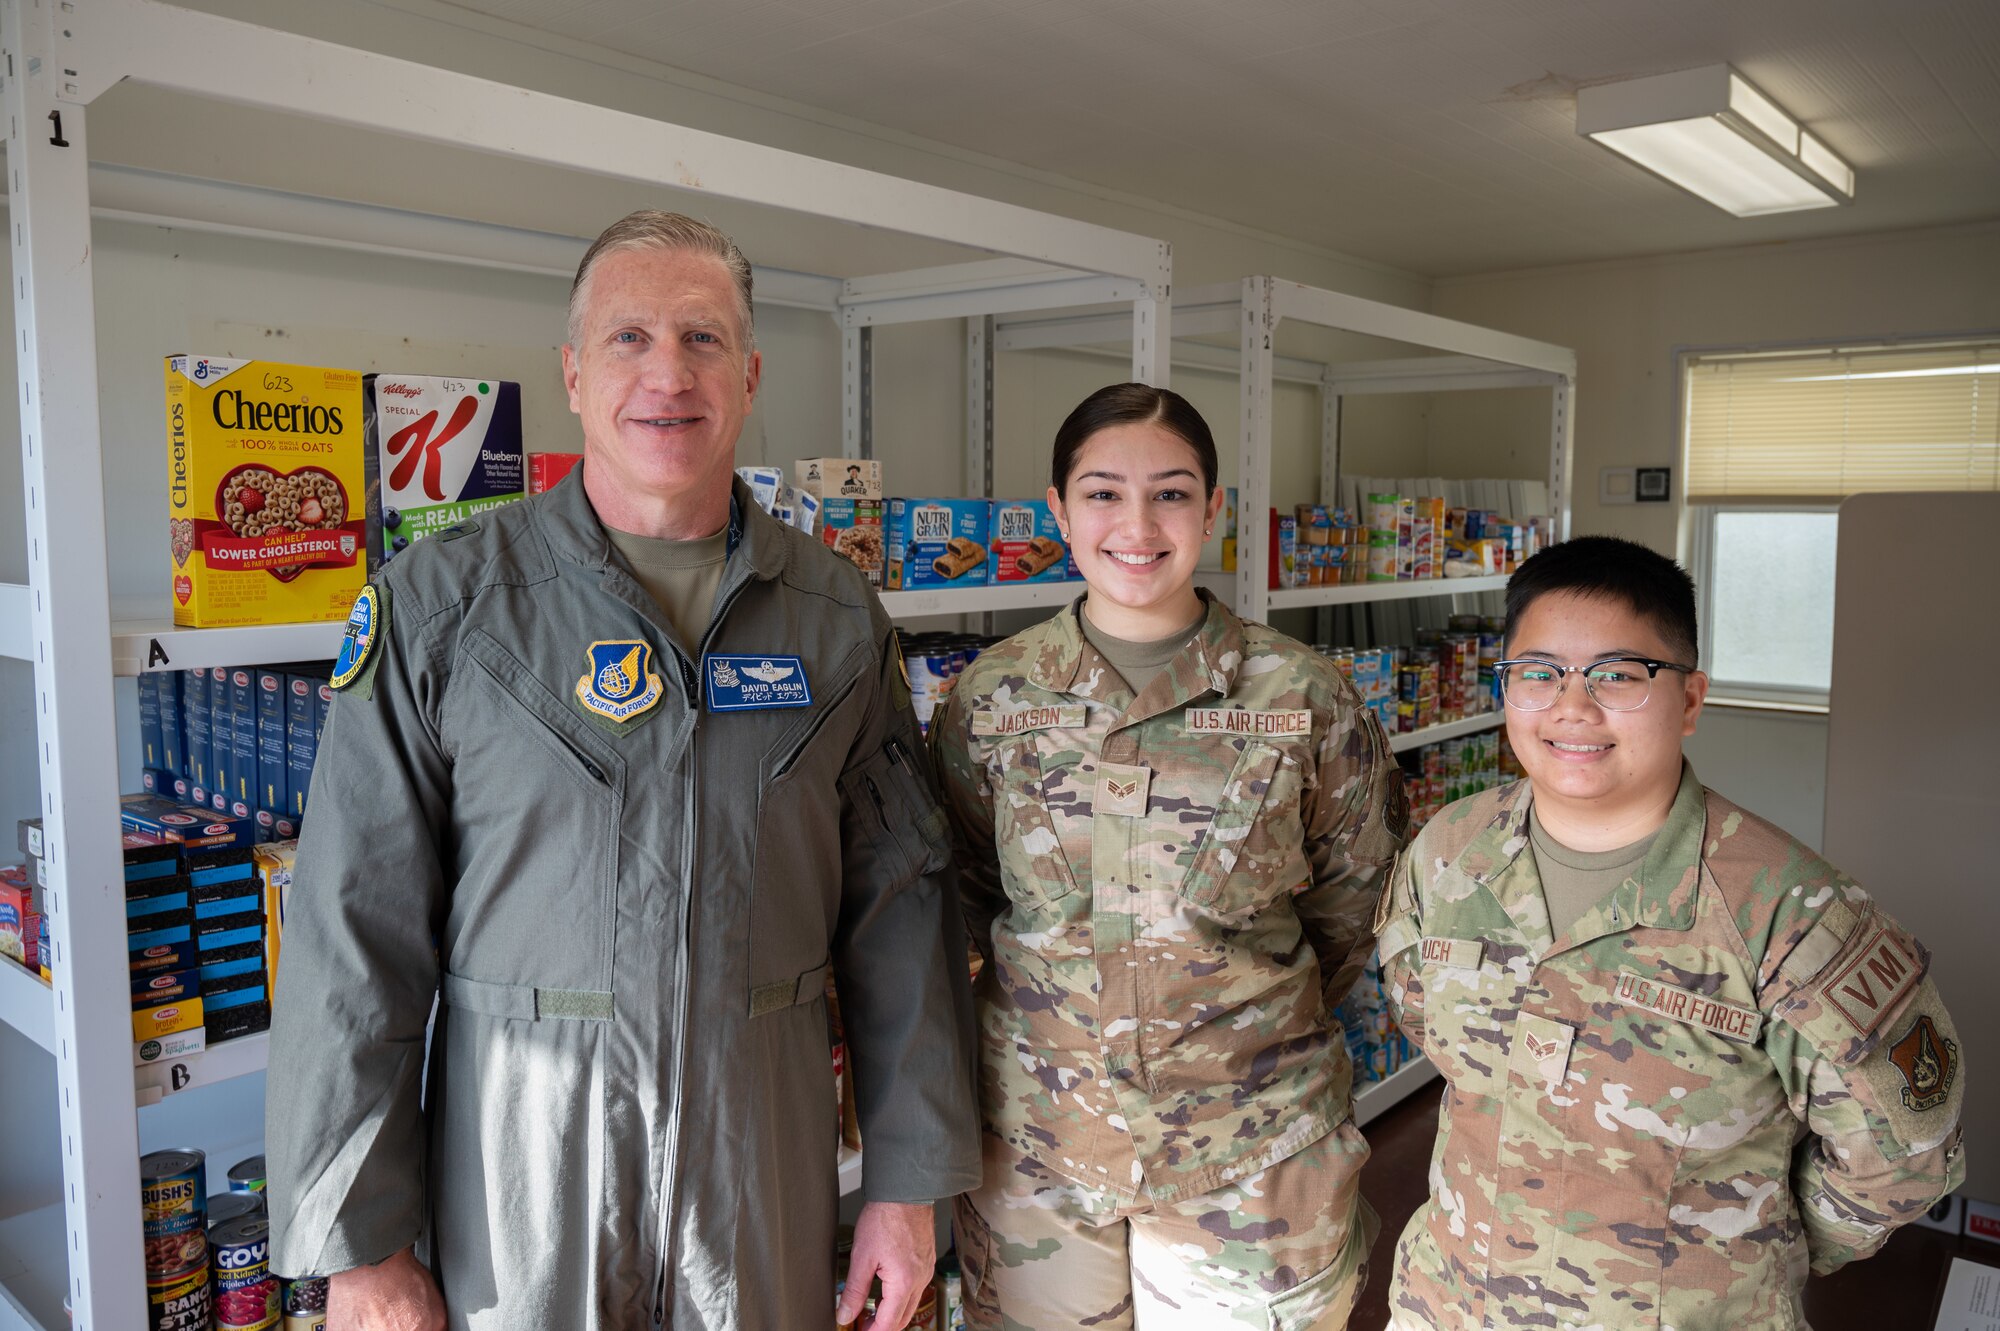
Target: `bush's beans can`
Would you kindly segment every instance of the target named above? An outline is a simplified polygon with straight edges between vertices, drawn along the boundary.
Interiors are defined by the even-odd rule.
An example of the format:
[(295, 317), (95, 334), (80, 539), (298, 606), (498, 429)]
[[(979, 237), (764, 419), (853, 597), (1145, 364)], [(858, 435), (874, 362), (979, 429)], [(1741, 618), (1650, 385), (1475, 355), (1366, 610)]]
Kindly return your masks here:
[(307, 1278), (285, 1282), (283, 1297), (283, 1331), (326, 1331), (326, 1313), (329, 1284), (325, 1278)]
[(231, 1167), (227, 1176), (229, 1189), (234, 1192), (263, 1193), (265, 1186), (265, 1157), (260, 1154), (246, 1159)]
[(208, 1267), (205, 1259), (196, 1270), (165, 1281), (148, 1281), (148, 1331), (208, 1331), (211, 1327), (211, 1292)]
[(199, 1269), (206, 1271), (207, 1249), (204, 1238), (206, 1189), (204, 1153), (191, 1149), (172, 1149), (149, 1153), (140, 1160), (145, 1271), (149, 1284), (168, 1284)]
[(278, 1325), (281, 1315), (280, 1284), (269, 1268), (269, 1221), (260, 1215), (243, 1215), (210, 1227), (208, 1235), (214, 1279), (214, 1331), (263, 1331)]
[(264, 1216), (267, 1212), (263, 1193), (241, 1192), (227, 1192), (212, 1195), (207, 1200), (206, 1222), (210, 1229), (227, 1221), (246, 1215)]

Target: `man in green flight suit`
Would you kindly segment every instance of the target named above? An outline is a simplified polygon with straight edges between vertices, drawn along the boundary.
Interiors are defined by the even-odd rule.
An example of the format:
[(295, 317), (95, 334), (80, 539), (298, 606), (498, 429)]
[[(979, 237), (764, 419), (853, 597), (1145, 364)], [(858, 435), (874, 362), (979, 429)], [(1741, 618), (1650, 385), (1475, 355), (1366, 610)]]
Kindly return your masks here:
[(637, 213), (610, 227), (585, 256), (573, 288), (563, 374), (584, 435), (584, 464), (548, 494), (497, 510), (408, 549), (362, 595), (335, 673), (337, 693), (315, 776), (289, 912), (271, 1048), (267, 1137), (275, 1270), (332, 1277), (329, 1322), (345, 1331), (545, 1327), (757, 1330), (825, 1323), (832, 1304), (837, 1137), (824, 996), (829, 973), (840, 987), (867, 1156), (852, 1279), (882, 1278), (881, 1331), (900, 1329), (932, 1273), (932, 1202), (977, 1183), (979, 1152), (962, 923), (942, 876), (948, 853), (892, 629), (859, 573), (819, 543), (763, 514), (733, 475), (734, 447), (759, 385), (748, 262), (722, 232), (674, 213)]
[(1509, 737), (1528, 779), (1447, 806), (1410, 846), (1377, 921), (1386, 990), (1405, 1029), (1447, 1080), (1428, 1200), (1402, 1234), (1390, 1298), (1395, 1328), (1670, 1327), (1678, 1331), (1745, 1331), (1802, 1326), (1805, 1277), (1866, 1256), (1963, 1180), (1960, 1051), (1923, 949), (1861, 888), (1787, 834), (1700, 785), (1680, 753), (1704, 703), (1692, 582), (1674, 562), (1631, 542), (1593, 536), (1560, 544), (1528, 560), (1509, 583), (1502, 681)]

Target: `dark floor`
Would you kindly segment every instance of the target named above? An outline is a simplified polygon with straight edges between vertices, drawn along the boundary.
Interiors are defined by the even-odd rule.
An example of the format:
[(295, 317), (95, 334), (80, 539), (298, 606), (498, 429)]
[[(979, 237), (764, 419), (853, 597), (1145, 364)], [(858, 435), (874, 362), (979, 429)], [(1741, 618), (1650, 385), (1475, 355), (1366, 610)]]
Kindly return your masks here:
[[(1951, 1256), (1959, 1255), (2000, 1266), (2000, 1246), (1911, 1225), (1893, 1235), (1881, 1254), (1828, 1277), (1813, 1277), (1806, 1291), (1806, 1309), (1814, 1331), (1918, 1331), (1932, 1326), (1937, 1298)], [(1363, 1129), (1374, 1153), (1363, 1174), (1363, 1194), (1382, 1218), (1382, 1231), (1370, 1257), (1371, 1278), (1350, 1323), (1350, 1331), (1381, 1331), (1388, 1321), (1387, 1294), (1396, 1241), (1405, 1223), (1428, 1195), (1427, 1173), (1437, 1123), (1438, 1099), (1436, 1083), (1417, 1092)]]

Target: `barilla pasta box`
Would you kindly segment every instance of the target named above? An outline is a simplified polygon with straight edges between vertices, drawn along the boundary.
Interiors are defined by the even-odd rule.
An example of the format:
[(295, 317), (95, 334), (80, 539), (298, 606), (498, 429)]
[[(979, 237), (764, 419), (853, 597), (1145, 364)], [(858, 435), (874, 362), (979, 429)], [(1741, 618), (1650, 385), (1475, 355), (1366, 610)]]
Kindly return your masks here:
[(854, 565), (863, 573), (871, 587), (879, 588), (883, 585), (885, 562), (882, 502), (873, 499), (827, 498), (822, 500), (820, 535), (827, 546)]
[(165, 361), (170, 511), (170, 566), (174, 622), (181, 627), (206, 627), (344, 620), (366, 579), (362, 376), (354, 371), (176, 354)]
[(904, 590), (930, 587), (968, 587), (988, 584), (988, 541), (991, 524), (991, 503), (984, 499), (898, 498), (889, 500), (884, 533), (887, 558), (887, 589)]
[(411, 544), (488, 509), (522, 498), (526, 493), (526, 458), (523, 440), (520, 385), (507, 381), (378, 373), (365, 376), (364, 406), (368, 515), (380, 542), (370, 551), (370, 570)]
[(121, 820), (125, 829), (144, 833), (190, 848), (249, 845), (254, 843), (254, 822), (248, 818), (239, 819), (218, 814), (210, 810), (142, 794), (121, 796)]
[(988, 579), (993, 584), (1068, 581), (1070, 554), (1049, 504), (1044, 500), (1000, 500), (992, 503), (992, 517), (988, 540)]

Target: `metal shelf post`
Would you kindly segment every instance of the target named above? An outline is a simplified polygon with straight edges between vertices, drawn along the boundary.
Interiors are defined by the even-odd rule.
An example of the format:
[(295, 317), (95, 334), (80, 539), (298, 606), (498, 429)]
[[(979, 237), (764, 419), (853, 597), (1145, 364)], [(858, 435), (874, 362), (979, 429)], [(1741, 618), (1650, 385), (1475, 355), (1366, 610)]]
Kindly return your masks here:
[(102, 833), (118, 821), (107, 555), (96, 359), (86, 123), (54, 3), (8, 0), (3, 33), (13, 251), (34, 681), (53, 964), (55, 1066), (72, 1320), (78, 1328), (132, 1326), (144, 1311), (136, 1115), (131, 1057), (122, 862), (116, 838)]

